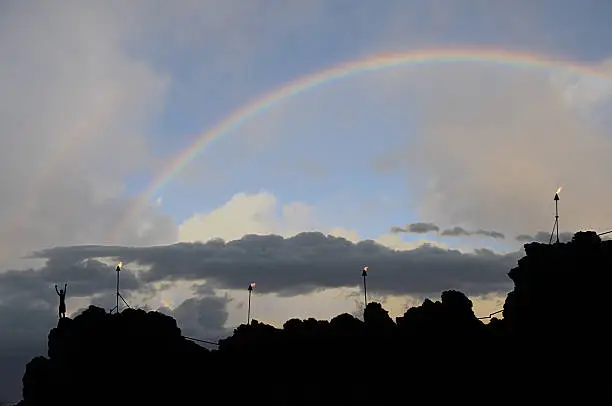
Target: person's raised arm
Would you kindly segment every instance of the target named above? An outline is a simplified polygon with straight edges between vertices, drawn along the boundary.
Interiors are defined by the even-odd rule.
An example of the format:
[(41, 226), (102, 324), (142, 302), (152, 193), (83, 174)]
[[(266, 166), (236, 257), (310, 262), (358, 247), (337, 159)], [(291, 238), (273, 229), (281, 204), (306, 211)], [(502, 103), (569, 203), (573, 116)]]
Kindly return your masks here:
[(65, 283), (64, 292), (65, 296), (67, 292), (67, 283)]
[(59, 295), (61, 293), (59, 293), (57, 285), (55, 285), (55, 289), (57, 294)]

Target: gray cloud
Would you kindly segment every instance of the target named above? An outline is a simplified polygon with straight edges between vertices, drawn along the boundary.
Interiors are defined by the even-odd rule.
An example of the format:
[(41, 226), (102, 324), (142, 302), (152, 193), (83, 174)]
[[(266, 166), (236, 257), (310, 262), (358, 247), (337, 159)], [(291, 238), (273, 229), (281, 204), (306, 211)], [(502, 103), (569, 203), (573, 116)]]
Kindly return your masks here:
[[(479, 229), (475, 231), (469, 231), (459, 226), (455, 226), (455, 227), (441, 231), (442, 236), (456, 237), (461, 236), (472, 236), (476, 235), (485, 236), (496, 239), (505, 239), (505, 235), (501, 232)], [(440, 228), (436, 224), (425, 222), (409, 223), (404, 227), (394, 226), (390, 228), (390, 232), (395, 234), (402, 233), (408, 233), (423, 234), (431, 232), (439, 232)]]
[[(379, 157), (395, 164), (395, 170), (405, 173), (410, 189), (415, 191), (413, 201), (421, 218), (433, 218), (441, 224), (460, 224), (469, 229), (501, 230), (512, 236), (549, 229), (554, 219), (554, 193), (558, 186), (563, 186), (559, 206), (564, 225), (569, 229), (600, 229), (608, 224), (612, 211), (608, 202), (612, 197), (612, 191), (606, 187), (606, 174), (612, 172), (612, 162), (606, 158), (612, 154), (612, 141), (592, 119), (593, 109), (570, 99), (571, 81), (559, 83), (558, 73), (545, 73), (535, 70), (473, 64), (460, 65), (437, 65), (418, 70), (381, 73), (376, 89), (386, 89), (386, 96), (396, 104), (413, 102), (420, 118), (419, 133), (409, 146), (391, 150)], [(558, 165), (560, 157), (578, 157), (565, 166)], [(610, 68), (601, 65), (602, 73)]]
[(497, 239), (505, 239), (505, 235), (502, 233), (496, 231), (479, 229), (479, 230), (472, 232), (472, 235), (480, 235), (489, 237)]
[(452, 227), (454, 228), (443, 230), (441, 233), (442, 236), (469, 236), (472, 234), (463, 228), (458, 226)]
[(228, 316), (227, 305), (230, 301), (229, 297), (206, 296), (190, 298), (186, 300), (173, 310), (166, 309), (164, 312), (176, 319), (184, 335), (191, 337), (199, 338), (214, 341), (227, 336), (231, 332), (223, 327), (227, 320)]
[(0, 55), (5, 62), (0, 72), (0, 173), (11, 174), (0, 178), (0, 268), (16, 267), (20, 256), (33, 249), (55, 245), (79, 244), (84, 242), (134, 244), (170, 243), (176, 239), (176, 228), (170, 216), (163, 216), (152, 207), (145, 207), (142, 213), (126, 221), (124, 233), (114, 235), (113, 230), (133, 202), (120, 198), (124, 185), (124, 176), (128, 173), (149, 168), (150, 149), (144, 135), (151, 119), (162, 106), (169, 82), (168, 77), (156, 71), (143, 60), (127, 55), (125, 48), (137, 33), (139, 25), (126, 18), (135, 12), (131, 7), (110, 2), (102, 4), (71, 2), (67, 5), (21, 2), (3, 5), (0, 15)]
[[(379, 159), (406, 173), (419, 216), (436, 220), (440, 224), (461, 224), (469, 230), (503, 230), (510, 240), (520, 234), (518, 241), (549, 241), (550, 230), (537, 235), (539, 230), (549, 230), (554, 220), (554, 192), (558, 186), (563, 185), (559, 205), (562, 225), (568, 229), (606, 229), (612, 212), (609, 204), (611, 191), (606, 185), (605, 174), (612, 170), (611, 161), (605, 157), (611, 153), (612, 141), (593, 120), (594, 104), (581, 97), (575, 100), (574, 88), (589, 79), (569, 75), (572, 79), (561, 80), (554, 74), (500, 67), (474, 65), (466, 66), (434, 66), (417, 75), (385, 73), (388, 96), (401, 105), (418, 88), (417, 111), (424, 113), (420, 135), (413, 144), (381, 155)], [(561, 169), (558, 164), (559, 158), (577, 156)], [(609, 61), (601, 66), (602, 72), (610, 70)], [(569, 233), (559, 239), (570, 238)]]
[(496, 239), (505, 239), (505, 234), (495, 231), (485, 230), (479, 229), (475, 231), (468, 231), (462, 227), (456, 226), (452, 228), (444, 230), (441, 233), (442, 236), (456, 237), (463, 236), (473, 236), (477, 235), (484, 236)]
[(359, 285), (359, 279), (354, 275), (366, 263), (374, 270), (376, 289), (386, 293), (404, 294), (438, 292), (452, 287), (465, 290), (470, 295), (505, 289), (508, 285), (506, 273), (516, 259), (516, 255), (483, 254), (484, 251), (471, 254), (429, 246), (423, 246), (411, 251), (395, 251), (370, 241), (364, 241), (354, 244), (344, 239), (311, 232), (288, 238), (273, 235), (267, 236), (248, 235), (239, 240), (227, 242), (216, 240), (205, 243), (183, 243), (166, 246), (134, 248), (130, 247), (80, 246), (52, 248), (35, 253), (35, 257), (59, 263), (78, 263), (84, 260), (99, 257), (115, 257), (126, 261), (126, 270), (132, 262), (151, 267), (149, 271), (139, 276), (141, 283), (147, 283), (168, 280), (195, 280), (206, 279), (218, 288), (233, 289), (243, 289), (246, 282), (257, 279), (259, 290), (287, 295), (310, 292), (316, 289)]
[(391, 233), (410, 233), (423, 234), (431, 232), (437, 232), (441, 229), (438, 226), (432, 223), (420, 222), (408, 224), (404, 227), (393, 226), (390, 230)]

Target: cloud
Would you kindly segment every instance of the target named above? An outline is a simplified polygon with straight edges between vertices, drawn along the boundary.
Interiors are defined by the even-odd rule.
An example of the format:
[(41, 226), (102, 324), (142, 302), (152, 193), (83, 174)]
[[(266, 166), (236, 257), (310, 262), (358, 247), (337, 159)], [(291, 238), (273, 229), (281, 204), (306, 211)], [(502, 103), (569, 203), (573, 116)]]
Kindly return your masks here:
[(232, 332), (223, 327), (227, 320), (228, 316), (227, 305), (231, 300), (227, 297), (219, 297), (212, 295), (211, 296), (197, 297), (190, 298), (184, 301), (177, 307), (171, 310), (167, 308), (160, 311), (175, 318), (181, 330), (183, 335), (213, 341), (223, 338)]
[(407, 224), (405, 227), (392, 226), (390, 230), (391, 233), (410, 233), (423, 234), (431, 232), (437, 232), (441, 229), (438, 226), (432, 223), (418, 222), (416, 223)]
[(132, 261), (151, 268), (139, 276), (143, 284), (165, 280), (207, 280), (219, 289), (242, 289), (246, 281), (258, 279), (258, 290), (286, 295), (307, 293), (322, 288), (348, 287), (359, 285), (353, 274), (366, 263), (374, 269), (379, 269), (376, 285), (379, 291), (391, 294), (403, 294), (437, 292), (451, 288), (463, 289), (469, 294), (477, 294), (506, 289), (509, 283), (505, 273), (516, 260), (516, 254), (497, 254), (484, 250), (467, 253), (425, 245), (406, 251), (397, 251), (372, 241), (350, 242), (345, 239), (308, 231), (289, 238), (273, 235), (262, 236), (248, 235), (238, 240), (225, 243), (221, 240), (212, 240), (206, 243), (181, 243), (169, 246), (140, 248), (89, 246), (56, 248), (41, 251), (35, 256), (63, 263), (80, 262), (87, 258), (104, 257), (120, 257), (129, 265)]
[(610, 73), (612, 73), (612, 59), (608, 59), (598, 64), (595, 68), (603, 73), (608, 75), (599, 77), (589, 77), (577, 75), (573, 72), (569, 70), (562, 70), (551, 75), (551, 83), (558, 88), (564, 100), (571, 106), (581, 110), (590, 109), (608, 101), (612, 96), (612, 82), (609, 78)]
[(480, 235), (490, 237), (496, 239), (505, 239), (505, 235), (502, 233), (496, 231), (479, 229), (473, 232), (472, 231), (472, 235)]
[[(147, 168), (150, 151), (144, 135), (152, 117), (160, 111), (169, 85), (169, 78), (141, 60), (127, 54), (126, 45), (139, 25), (127, 25), (121, 15), (132, 12), (130, 7), (74, 2), (69, 6), (23, 3), (19, 2), (3, 8), (0, 18), (0, 54), (5, 62), (0, 74), (0, 172), (11, 176), (0, 176), (0, 266), (16, 266), (20, 257), (30, 250), (46, 246), (89, 242), (142, 243), (168, 243), (176, 239), (175, 227), (171, 219), (146, 206), (142, 215), (128, 221), (125, 233), (109, 241), (116, 223), (132, 202), (122, 199), (125, 173)], [(151, 225), (147, 231), (138, 230), (143, 222)]]
[(304, 203), (296, 202), (280, 206), (275, 196), (269, 192), (263, 191), (255, 194), (239, 193), (234, 195), (227, 203), (204, 214), (197, 214), (186, 220), (179, 227), (179, 241), (189, 242), (206, 241), (215, 238), (220, 238), (226, 240), (236, 240), (247, 234), (277, 234), (286, 235), (295, 234), (302, 230), (312, 227), (314, 220), (312, 207)]
[(402, 251), (408, 251), (423, 246), (427, 246), (436, 247), (444, 249), (448, 249), (447, 245), (436, 241), (425, 239), (420, 239), (416, 241), (405, 241), (397, 234), (390, 233), (388, 234), (384, 234), (379, 236), (373, 240), (375, 242), (393, 250)]
[[(300, 202), (292, 202), (283, 206), (272, 193), (265, 191), (253, 194), (243, 193), (238, 193), (231, 197), (229, 201), (209, 212), (194, 215), (183, 222), (179, 227), (179, 242), (205, 242), (213, 240), (236, 241), (247, 235), (277, 235), (285, 237), (291, 237), (305, 231), (317, 231), (331, 236), (343, 238), (354, 243), (358, 243), (364, 239), (356, 230), (337, 226), (325, 225), (320, 219), (319, 212), (320, 208)], [(412, 242), (403, 241), (399, 236), (393, 233), (376, 236), (373, 240), (389, 248), (400, 250), (409, 250), (425, 244), (441, 247), (446, 247), (436, 241), (423, 240)]]
[(340, 237), (345, 239), (353, 243), (356, 243), (362, 240), (362, 239), (356, 230), (347, 229), (340, 227), (331, 227), (326, 233), (335, 237)]
[(413, 203), (418, 209), (417, 214), (423, 218), (436, 218), (440, 223), (464, 225), (467, 229), (499, 230), (506, 234), (532, 234), (549, 227), (554, 219), (554, 192), (558, 186), (563, 186), (559, 208), (562, 220), (568, 229), (600, 229), (608, 223), (612, 210), (608, 203), (612, 198), (612, 191), (607, 185), (606, 174), (612, 172), (612, 140), (600, 127), (567, 103), (558, 87), (553, 86), (546, 72), (524, 69), (484, 66), (473, 64), (455, 64), (411, 70), (411, 74), (381, 73), (375, 88), (385, 90), (391, 104), (405, 104), (408, 97), (415, 99), (409, 103), (414, 107), (413, 116), (418, 118), (418, 129), (408, 148), (396, 149), (378, 157), (395, 163), (395, 171), (403, 171), (413, 193)]
[[(416, 241), (405, 241), (396, 233), (390, 231), (389, 233), (380, 235), (373, 239), (373, 241), (383, 246), (393, 250), (402, 251), (412, 250), (425, 245), (430, 246), (447, 249), (449, 247), (442, 243), (436, 241), (425, 239), (420, 239)], [(330, 236), (343, 238), (353, 243), (358, 243), (365, 239), (355, 230), (346, 229), (341, 227), (333, 227), (326, 230), (324, 233)]]
[(505, 239), (505, 234), (495, 231), (488, 230), (484, 230), (480, 229), (475, 231), (470, 231), (458, 226), (452, 227), (454, 228), (443, 230), (441, 233), (442, 236), (456, 237), (463, 236), (484, 236), (496, 239)]
[(441, 234), (443, 236), (454, 236), (452, 237), (459, 236), (468, 236), (472, 234), (463, 228), (458, 226), (456, 226), (450, 229), (443, 230)]
[[(470, 236), (480, 235), (496, 239), (504, 239), (505, 235), (502, 233), (497, 231), (485, 230), (479, 229), (475, 231), (469, 231), (459, 226), (455, 226), (455, 227), (443, 230), (440, 235), (449, 237)], [(390, 234), (409, 233), (423, 234), (431, 232), (439, 232), (440, 228), (436, 224), (430, 223), (419, 222), (408, 224), (404, 227), (394, 226), (390, 228)]]

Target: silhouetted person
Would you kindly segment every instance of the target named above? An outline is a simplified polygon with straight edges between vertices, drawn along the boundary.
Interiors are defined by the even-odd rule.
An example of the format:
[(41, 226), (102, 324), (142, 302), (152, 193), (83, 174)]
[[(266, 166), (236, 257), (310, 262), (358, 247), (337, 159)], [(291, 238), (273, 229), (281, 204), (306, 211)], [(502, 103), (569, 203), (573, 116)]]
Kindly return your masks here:
[(58, 292), (58, 288), (55, 284), (55, 289), (60, 299), (59, 308), (59, 318), (65, 318), (66, 308), (65, 299), (67, 288), (67, 284), (65, 284), (63, 291), (61, 288)]

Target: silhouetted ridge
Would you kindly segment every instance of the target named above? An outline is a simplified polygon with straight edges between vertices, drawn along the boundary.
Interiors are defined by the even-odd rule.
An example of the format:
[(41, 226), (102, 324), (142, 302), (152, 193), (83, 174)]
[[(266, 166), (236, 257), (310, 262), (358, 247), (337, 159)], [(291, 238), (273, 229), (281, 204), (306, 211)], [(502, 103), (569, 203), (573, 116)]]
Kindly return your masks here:
[(183, 387), (193, 381), (189, 370), (199, 368), (209, 355), (207, 350), (181, 337), (181, 332), (174, 319), (161, 313), (127, 309), (118, 314), (109, 314), (103, 309), (92, 306), (73, 319), (68, 318), (60, 319), (57, 327), (49, 332), (48, 358), (37, 357), (28, 364), (24, 378), (23, 396), (27, 404), (46, 404), (55, 397), (59, 388), (71, 387), (66, 389), (68, 398), (63, 400), (61, 404), (88, 404), (92, 401), (111, 404), (144, 404), (151, 404), (161, 400), (173, 401), (179, 397)]
[(526, 254), (508, 274), (516, 286), (508, 295), (503, 310), (504, 320), (491, 326), (502, 330), (507, 343), (512, 348), (515, 361), (530, 366), (524, 377), (537, 381), (545, 372), (551, 385), (546, 388), (552, 393), (557, 392), (562, 386), (564, 396), (581, 392), (581, 402), (586, 398), (602, 400), (601, 395), (611, 400), (608, 383), (603, 381), (605, 375), (600, 372), (608, 368), (611, 357), (609, 341), (611, 337), (608, 327), (604, 321), (612, 309), (609, 297), (610, 285), (612, 278), (612, 241), (603, 241), (593, 232), (577, 232), (570, 242), (552, 245), (533, 243), (524, 245)]
[(508, 274), (515, 284), (504, 305), (503, 319), (492, 318), (488, 325), (477, 319), (470, 300), (460, 291), (446, 290), (437, 301), (426, 299), (421, 306), (412, 307), (394, 321), (379, 303), (368, 303), (362, 321), (349, 314), (340, 314), (329, 321), (290, 319), (280, 329), (254, 320), (251, 325), (240, 325), (232, 335), (220, 341), (218, 350), (209, 351), (183, 338), (175, 320), (159, 313), (128, 309), (116, 316), (92, 306), (74, 319), (62, 319), (49, 335), (49, 358), (37, 357), (28, 364), (23, 380), (24, 405), (51, 405), (62, 387), (63, 405), (104, 404), (179, 404), (255, 402), (270, 405), (384, 404), (418, 402), (496, 402), (509, 403), (574, 401), (583, 404), (600, 404), (612, 400), (606, 373), (610, 360), (610, 335), (605, 320), (612, 307), (608, 293), (612, 274), (612, 241), (602, 241), (594, 232), (580, 232), (568, 243), (550, 245), (535, 243), (525, 244), (526, 254)]
[(512, 269), (509, 274), (515, 285), (514, 290), (509, 293), (504, 308), (504, 319), (515, 335), (540, 333), (551, 335), (561, 334), (565, 337), (588, 333), (593, 334), (602, 327), (600, 322), (610, 309), (608, 296), (612, 277), (612, 241), (603, 241), (593, 232), (580, 232), (575, 234), (571, 242), (551, 245), (533, 243), (525, 245), (526, 256), (520, 259), (517, 267)]

